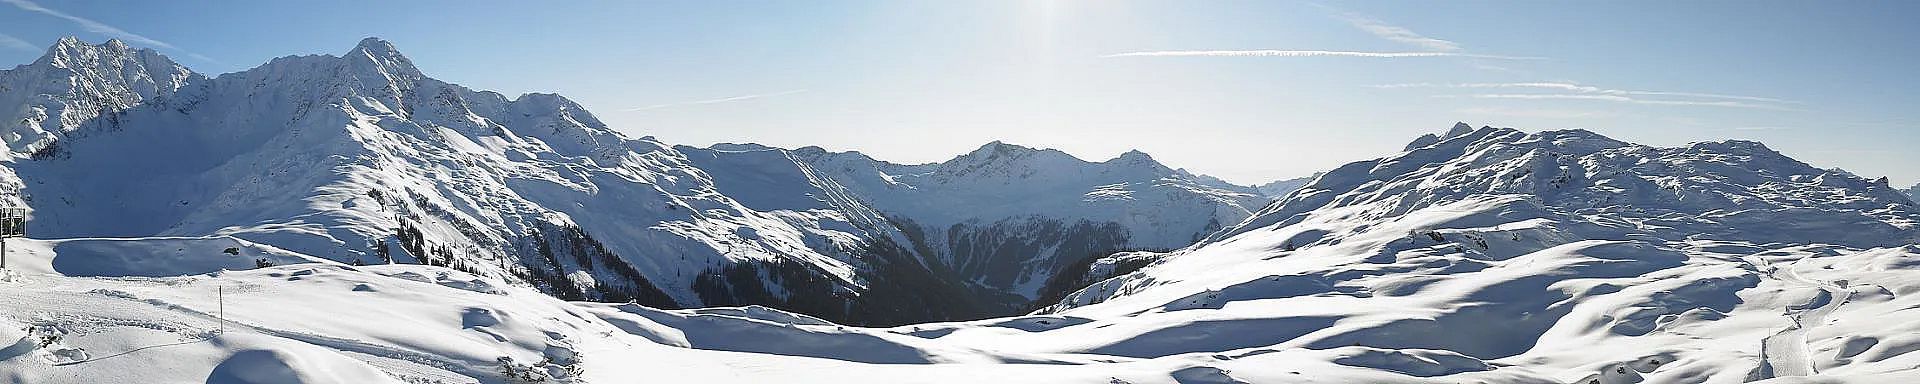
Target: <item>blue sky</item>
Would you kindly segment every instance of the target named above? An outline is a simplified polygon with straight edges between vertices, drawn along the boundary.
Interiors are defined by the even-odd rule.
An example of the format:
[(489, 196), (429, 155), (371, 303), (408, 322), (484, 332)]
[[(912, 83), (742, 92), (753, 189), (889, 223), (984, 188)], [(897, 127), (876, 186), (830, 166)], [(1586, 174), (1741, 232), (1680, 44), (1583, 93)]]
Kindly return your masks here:
[(1059, 149), (1096, 161), (1138, 148), (1169, 164), (1247, 184), (1297, 176), (1393, 152), (1420, 133), (1444, 130), (1456, 121), (1533, 130), (1585, 128), (1628, 141), (1661, 145), (1734, 138), (1756, 140), (1816, 166), (1841, 168), (1907, 186), (1920, 180), (1920, 39), (1920, 2), (1375, 2), (1101, 1), (479, 2), (161, 2), (0, 0), (0, 65), (27, 63), (62, 35), (98, 42), (113, 37), (163, 52), (195, 70), (215, 74), (242, 70), (282, 55), (344, 52), (364, 36), (391, 40), (432, 77), (502, 93), (557, 92), (579, 101), (619, 130), (677, 143), (754, 142), (790, 147), (816, 145), (903, 162), (941, 161), (992, 140)]

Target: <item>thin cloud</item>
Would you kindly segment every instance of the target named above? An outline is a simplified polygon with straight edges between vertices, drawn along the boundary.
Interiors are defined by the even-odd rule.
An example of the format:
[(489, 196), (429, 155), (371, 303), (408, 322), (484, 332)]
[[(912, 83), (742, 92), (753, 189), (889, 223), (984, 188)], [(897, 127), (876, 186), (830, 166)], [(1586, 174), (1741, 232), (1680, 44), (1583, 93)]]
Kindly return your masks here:
[(624, 111), (642, 111), (681, 106), (713, 104), (735, 102), (788, 95), (806, 92), (806, 89), (796, 89), (777, 92), (736, 96), (703, 100), (684, 102), (658, 104), (627, 109)]
[[(1329, 13), (1334, 17), (1362, 31), (1384, 40), (1417, 47), (1429, 52), (1449, 52), (1454, 53), (1463, 52), (1462, 45), (1454, 41), (1423, 35), (1408, 28), (1392, 24), (1360, 13), (1347, 11), (1318, 3), (1307, 3)], [(1480, 57), (1466, 62), (1473, 68), (1487, 71), (1506, 72), (1515, 72), (1515, 70), (1506, 66), (1488, 64), (1482, 60), (1490, 57)]]
[(1400, 52), (1382, 52), (1315, 50), (1177, 50), (1126, 52), (1100, 56), (1104, 58), (1137, 57), (1345, 57), (1368, 58), (1423, 58), (1446, 57), (1500, 60), (1544, 60), (1544, 57), (1513, 56), (1479, 54), (1462, 52), (1461, 45), (1452, 41), (1425, 36), (1409, 29), (1359, 14), (1340, 10), (1320, 4), (1310, 4), (1316, 7), (1329, 11), (1342, 20), (1376, 37), (1421, 48), (1426, 51)]
[(1598, 88), (1582, 86), (1576, 84), (1566, 83), (1538, 82), (1517, 82), (1515, 83), (1454, 83), (1450, 84), (1440, 83), (1410, 83), (1375, 85), (1369, 87), (1390, 89), (1399, 88), (1546, 88), (1576, 91), (1598, 90)]
[(29, 0), (0, 0), (23, 10), (40, 13), (68, 20), (88, 31), (112, 36), (141, 44), (174, 49), (178, 49), (171, 44), (126, 31), (103, 23), (69, 14), (42, 6)]
[(1571, 94), (1471, 94), (1469, 95), (1439, 95), (1436, 97), (1463, 98), (1504, 99), (1564, 99), (1587, 100), (1598, 100), (1628, 102), (1634, 99), (1625, 96), (1607, 95)]
[(1533, 109), (1527, 108), (1517, 109), (1494, 107), (1477, 107), (1456, 110), (1460, 113), (1468, 114), (1515, 117), (1558, 119), (1578, 119), (1614, 116), (1614, 113), (1601, 111), (1550, 109)]
[(1369, 52), (1347, 51), (1305, 50), (1171, 50), (1167, 51), (1145, 51), (1120, 53), (1100, 56), (1104, 58), (1137, 57), (1349, 57), (1372, 58), (1412, 58), (1457, 57), (1505, 60), (1542, 60), (1546, 58), (1472, 54), (1451, 52)]
[(0, 46), (27, 51), (36, 52), (40, 51), (40, 47), (12, 36), (4, 34), (0, 34)]
[(1759, 104), (1736, 101), (1702, 101), (1645, 99), (1619, 95), (1597, 94), (1468, 94), (1464, 95), (1437, 95), (1433, 97), (1449, 98), (1502, 99), (1541, 100), (1591, 100), (1651, 105), (1696, 106), (1705, 106), (1792, 111), (1796, 110), (1775, 105)]
[(169, 49), (182, 52), (190, 57), (216, 63), (219, 62), (203, 55), (181, 49), (175, 45), (134, 33), (103, 23), (42, 6), (30, 0), (0, 0), (23, 10), (40, 13), (67, 20), (87, 31), (110, 36), (138, 44)]
[(1380, 20), (1349, 12), (1333, 10), (1344, 21), (1364, 31), (1386, 40), (1417, 46), (1434, 51), (1447, 52), (1460, 51), (1460, 45), (1452, 41), (1429, 37), (1417, 33), (1403, 27), (1392, 25)]
[(1513, 83), (1455, 83), (1451, 84), (1417, 83), (1375, 85), (1374, 88), (1518, 88), (1547, 89), (1606, 95), (1629, 96), (1668, 96), (1733, 100), (1788, 104), (1799, 104), (1797, 102), (1774, 98), (1706, 93), (1658, 91), (1630, 90), (1610, 89), (1564, 82), (1515, 82)]
[(1508, 67), (1503, 66), (1499, 66), (1476, 62), (1471, 64), (1471, 66), (1477, 69), (1492, 71), (1507, 72), (1514, 72), (1514, 70)]
[(1705, 93), (1675, 92), (1649, 91), (1619, 91), (1625, 94), (1635, 95), (1668, 96), (1726, 99), (1790, 104), (1800, 104), (1797, 102), (1774, 98), (1730, 95)]

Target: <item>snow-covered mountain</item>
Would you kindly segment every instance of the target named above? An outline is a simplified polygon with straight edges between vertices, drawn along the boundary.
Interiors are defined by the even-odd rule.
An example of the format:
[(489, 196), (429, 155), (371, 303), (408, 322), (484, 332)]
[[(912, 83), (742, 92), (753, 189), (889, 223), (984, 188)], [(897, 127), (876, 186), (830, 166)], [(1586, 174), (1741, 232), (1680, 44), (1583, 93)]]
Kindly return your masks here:
[(913, 254), (929, 272), (956, 279), (1001, 315), (1028, 306), (1036, 300), (1050, 302), (1079, 282), (1053, 279), (1062, 271), (1077, 271), (1096, 258), (1119, 250), (1140, 249), (1168, 250), (1183, 247), (1213, 231), (1242, 220), (1269, 201), (1252, 189), (1167, 167), (1136, 150), (1103, 162), (1085, 161), (1060, 151), (994, 142), (942, 163), (906, 165), (877, 160), (858, 152), (830, 152), (815, 146), (789, 150), (752, 144), (722, 144), (706, 148), (676, 147), (698, 167), (713, 173), (740, 177), (715, 179), (720, 191), (757, 210), (836, 211), (879, 229), (868, 232)]
[[(1085, 161), (1060, 151), (993, 142), (948, 161), (933, 164), (905, 165), (879, 161), (857, 152), (829, 152), (813, 146), (794, 150), (794, 155), (852, 191), (904, 229), (936, 261), (987, 288), (1031, 299), (1049, 296), (1053, 274), (1114, 251), (1133, 249), (1173, 249), (1185, 246), (1215, 230), (1240, 221), (1269, 201), (1252, 189), (1166, 167), (1142, 152), (1130, 151), (1104, 162)], [(1052, 282), (1054, 292), (1072, 282)]]
[[(884, 328), (853, 327), (764, 307), (664, 310), (629, 304), (567, 303), (493, 277), (422, 265), (350, 266), (251, 241), (223, 238), (14, 240), (14, 277), (0, 277), (0, 342), (0, 370), (17, 382), (604, 382), (1229, 383), (1900, 383), (1920, 381), (1920, 267), (1920, 207), (1881, 182), (1808, 166), (1750, 141), (1707, 142), (1672, 148), (1630, 144), (1585, 131), (1524, 132), (1502, 128), (1470, 128), (1436, 136), (1399, 154), (1345, 165), (1200, 243), (1166, 253), (1128, 252), (1097, 260), (1087, 274), (1110, 276), (1032, 315)], [(734, 155), (687, 151), (686, 160), (707, 167), (770, 170), (716, 188), (744, 191), (799, 185), (784, 168), (795, 151), (713, 149)], [(802, 194), (742, 195), (743, 204), (786, 212), (848, 212), (858, 205), (829, 195), (859, 188), (815, 176)], [(255, 257), (283, 265), (230, 272)]]
[(641, 303), (661, 307), (767, 304), (848, 323), (885, 324), (1017, 313), (1041, 296), (1055, 297), (1078, 286), (1049, 279), (1117, 249), (1178, 249), (1266, 204), (1253, 190), (1167, 167), (1136, 151), (1106, 162), (1085, 162), (1060, 152), (995, 143), (946, 163), (908, 166), (811, 148), (791, 151), (757, 146), (671, 147), (649, 137), (629, 138), (609, 128), (578, 104), (554, 94), (528, 94), (513, 98), (448, 83), (423, 74), (389, 42), (369, 38), (344, 54), (281, 57), (254, 69), (207, 78), (157, 53), (113, 41), (93, 46), (68, 37), (34, 63), (0, 73), (0, 108), (16, 114), (4, 137), (12, 153), (0, 177), (33, 212), (32, 236), (42, 238), (228, 237), (349, 264), (422, 263), (533, 285), (562, 298)]
[[(1543, 132), (1530, 135), (1510, 129), (1463, 130), (1458, 126), (1441, 142), (1414, 148), (1404, 156), (1349, 164), (1317, 178), (1298, 195), (1269, 207), (1249, 222), (1214, 236), (1218, 239), (1277, 224), (1294, 223), (1301, 213), (1370, 203), (1383, 207), (1368, 211), (1377, 215), (1396, 215), (1412, 209), (1486, 194), (1524, 194), (1571, 214), (1616, 216), (1653, 235), (1668, 238), (1702, 238), (1737, 237), (1757, 241), (1819, 241), (1854, 246), (1882, 246), (1912, 243), (1913, 208), (1883, 178), (1870, 181), (1847, 173), (1815, 168), (1750, 141), (1701, 142), (1675, 149), (1634, 145), (1581, 130)], [(1622, 223), (1603, 223), (1608, 228), (1629, 227)], [(1789, 215), (1798, 220), (1782, 222), (1776, 218)]]
[[(1909, 265), (1920, 253), (1920, 208), (1884, 183), (1808, 166), (1751, 141), (1706, 142), (1673, 148), (1634, 145), (1580, 130), (1530, 133), (1481, 127), (1421, 139), (1400, 155), (1349, 164), (1324, 174), (1285, 200), (1198, 245), (1157, 257), (1156, 263), (1093, 285), (1040, 313), (1108, 320), (1130, 332), (1064, 332), (1059, 336), (1110, 350), (1134, 351), (1145, 335), (1187, 335), (1172, 352), (1320, 351), (1333, 364), (1465, 380), (1595, 383), (1741, 381), (1818, 373), (1871, 377), (1893, 371), (1911, 380), (1920, 355), (1903, 346), (1917, 329), (1902, 325), (1920, 316), (1906, 292), (1920, 273)], [(1259, 338), (1225, 330), (1260, 329)]]
[(1905, 189), (1904, 192), (1910, 197), (1914, 199), (1920, 199), (1920, 183), (1916, 183), (1916, 184)]
[(189, 84), (206, 80), (166, 57), (151, 50), (132, 48), (117, 39), (98, 45), (89, 45), (71, 36), (60, 40), (35, 62), (0, 72), (0, 109), (0, 140), (4, 140), (11, 151), (30, 153), (42, 148), (89, 121), (150, 101), (165, 101)]
[(1255, 187), (1261, 194), (1277, 200), (1283, 198), (1288, 194), (1299, 189), (1307, 184), (1321, 174), (1317, 172), (1314, 176), (1279, 180), (1259, 185)]
[[(1721, 141), (1670, 147), (1639, 146), (1583, 130), (1529, 132), (1465, 125), (1414, 140), (1402, 153), (1344, 165), (1300, 184), (1242, 187), (1163, 165), (1138, 151), (1100, 162), (998, 142), (938, 164), (893, 164), (855, 153), (731, 144), (698, 149), (620, 135), (562, 96), (535, 93), (512, 98), (432, 79), (386, 41), (367, 39), (343, 55), (286, 56), (247, 71), (203, 77), (149, 50), (63, 39), (36, 62), (0, 72), (0, 135), (9, 149), (0, 164), (3, 203), (32, 210), (31, 239), (11, 239), (0, 294), (0, 382), (363, 382), (458, 383), (696, 381), (736, 382), (1378, 383), (1920, 382), (1920, 205), (1887, 182), (1805, 164), (1751, 141)], [(1004, 313), (1035, 301), (1048, 306), (1025, 316), (868, 329), (839, 324), (893, 324)], [(672, 310), (663, 308), (769, 304), (815, 316), (755, 306)]]
[[(1140, 248), (1176, 248), (1191, 244), (1194, 239), (1240, 220), (1269, 201), (1252, 189), (1166, 167), (1141, 151), (1130, 151), (1104, 162), (1089, 162), (1057, 150), (1029, 148), (995, 141), (944, 163), (905, 165), (877, 161), (857, 152), (834, 153), (811, 147), (795, 150), (796, 154), (842, 184), (851, 187), (882, 210), (932, 230), (969, 232), (978, 235), (990, 235), (1005, 220), (1036, 216), (1074, 226), (1078, 222), (1115, 223), (1122, 232), (1099, 236), (1126, 237), (1127, 241), (1118, 245)], [(979, 257), (955, 249), (942, 255), (951, 258)], [(955, 230), (956, 225), (971, 228)]]
[[(705, 172), (681, 153), (650, 138), (628, 138), (608, 128), (575, 103), (557, 95), (530, 94), (511, 99), (492, 92), (476, 91), (424, 76), (388, 42), (369, 38), (345, 54), (281, 57), (257, 68), (210, 78), (194, 74), (149, 50), (131, 49), (116, 41), (94, 46), (66, 38), (38, 62), (0, 73), (8, 86), (7, 101), (20, 101), (25, 125), (10, 126), (9, 144), (17, 155), (7, 166), (35, 220), (30, 236), (45, 238), (106, 237), (230, 237), (348, 264), (424, 263), (534, 284), (562, 298), (639, 302), (666, 307), (766, 303), (813, 311), (833, 319), (886, 322), (963, 316), (937, 307), (904, 305), (936, 292), (886, 288), (892, 281), (922, 277), (908, 271), (876, 279), (873, 270), (906, 268), (886, 266), (869, 231), (876, 218), (854, 210), (814, 211), (752, 208), (721, 192), (716, 182), (737, 176)], [(899, 313), (902, 307), (935, 313)]]

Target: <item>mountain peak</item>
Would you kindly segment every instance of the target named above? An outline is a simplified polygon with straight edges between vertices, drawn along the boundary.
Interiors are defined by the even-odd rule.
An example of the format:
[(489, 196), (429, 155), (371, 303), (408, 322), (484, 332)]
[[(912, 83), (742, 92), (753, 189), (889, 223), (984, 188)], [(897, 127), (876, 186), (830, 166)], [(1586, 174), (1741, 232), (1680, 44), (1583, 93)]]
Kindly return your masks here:
[(1018, 145), (1007, 143), (1001, 140), (994, 140), (981, 146), (967, 155), (970, 156), (987, 156), (997, 154), (1016, 154), (1036, 151), (1036, 149)]
[(1471, 125), (1463, 122), (1457, 122), (1446, 134), (1444, 138), (1448, 138), (1457, 137), (1471, 132), (1475, 129)]
[(1760, 155), (1783, 156), (1760, 142), (1756, 141), (1734, 139), (1730, 140), (1698, 142), (1690, 143), (1689, 148), (1704, 151), (1715, 151), (1741, 155)]
[(149, 100), (166, 97), (201, 77), (163, 55), (150, 49), (136, 49), (116, 39), (94, 45), (68, 35), (60, 38), (36, 62), (9, 70), (0, 70), (0, 90), (0, 105), (8, 105), (7, 110), (0, 112), (0, 137), (4, 137), (5, 151), (30, 152), (51, 144), (65, 133), (98, 116), (126, 109)]
[(360, 41), (345, 57), (350, 63), (367, 65), (390, 76), (417, 78), (423, 77), (407, 57), (400, 52), (393, 44), (377, 37), (369, 37)]
[(530, 105), (537, 105), (544, 109), (563, 110), (584, 110), (584, 107), (579, 106), (577, 102), (556, 93), (529, 92), (521, 95), (512, 100), (513, 103), (522, 103)]
[(1122, 163), (1141, 163), (1156, 162), (1150, 155), (1137, 149), (1132, 149), (1114, 158), (1112, 161)]
[(81, 40), (75, 36), (65, 36), (58, 39), (52, 47), (51, 50), (57, 50), (77, 48), (91, 46), (91, 45)]
[(81, 60), (87, 60), (91, 57), (104, 56), (132, 56), (134, 52), (147, 51), (143, 49), (134, 49), (118, 39), (111, 39), (100, 44), (91, 44), (71, 35), (59, 39), (49, 48), (40, 61), (63, 65), (70, 65), (72, 61)]
[(1471, 125), (1463, 122), (1457, 122), (1443, 135), (1438, 135), (1430, 133), (1423, 134), (1407, 144), (1402, 151), (1408, 151), (1429, 146), (1445, 140), (1466, 135), (1476, 130)]
[(399, 52), (393, 44), (383, 39), (376, 37), (367, 37), (357, 43), (354, 52), (367, 52), (372, 53), (377, 52), (386, 55), (398, 56)]
[[(1119, 155), (1114, 158), (1101, 163), (1117, 171), (1126, 172), (1145, 172), (1151, 174), (1164, 174), (1169, 173), (1178, 174), (1185, 173), (1181, 170), (1175, 170), (1159, 162), (1150, 155), (1137, 149), (1133, 149)], [(1205, 179), (1209, 181), (1216, 181), (1221, 184), (1231, 184), (1208, 176), (1186, 173), (1189, 177), (1197, 179)]]
[[(724, 142), (710, 145), (706, 149), (718, 151), (734, 152), (757, 151), (777, 150), (778, 148), (768, 146), (756, 143), (728, 143)], [(801, 148), (794, 151), (804, 150), (806, 148)]]

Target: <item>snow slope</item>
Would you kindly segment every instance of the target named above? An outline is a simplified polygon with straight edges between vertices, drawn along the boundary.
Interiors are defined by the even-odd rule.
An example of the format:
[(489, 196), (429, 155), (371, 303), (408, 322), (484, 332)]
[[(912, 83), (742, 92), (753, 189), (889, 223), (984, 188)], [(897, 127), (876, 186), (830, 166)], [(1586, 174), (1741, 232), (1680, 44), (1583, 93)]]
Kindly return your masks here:
[[(318, 262), (247, 270), (164, 277), (88, 277), (26, 272), (0, 277), (0, 346), (0, 383), (512, 383), (735, 382), (840, 383), (850, 382), (924, 383), (937, 382), (1102, 383), (1226, 382), (1224, 370), (1199, 366), (1206, 359), (1190, 358), (1136, 361), (1078, 354), (1004, 352), (959, 346), (894, 330), (850, 327), (761, 307), (665, 311), (629, 304), (569, 303), (488, 277), (424, 265), (353, 266)], [(60, 252), (58, 242), (30, 242), (14, 246), (13, 258), (32, 265), (118, 263)], [(215, 263), (227, 255), (207, 251), (190, 263)], [(1347, 372), (1344, 376), (1391, 378), (1389, 373)]]
[[(1917, 316), (1905, 294), (1920, 273), (1906, 266), (1920, 253), (1920, 208), (1882, 183), (1815, 168), (1748, 141), (1711, 142), (1676, 148), (1642, 147), (1583, 131), (1521, 132), (1509, 129), (1457, 129), (1395, 156), (1349, 164), (1325, 175), (1249, 220), (1141, 270), (1087, 287), (1041, 313), (1103, 319), (1137, 327), (1135, 331), (1059, 336), (1093, 348), (1135, 347), (1137, 335), (1182, 335), (1180, 349), (1196, 352), (1260, 347), (1321, 349), (1360, 346), (1386, 353), (1446, 353), (1462, 367), (1506, 367), (1564, 382), (1734, 382), (1813, 373), (1841, 376), (1902, 372), (1908, 378), (1919, 356), (1906, 347), (1878, 344), (1916, 331), (1899, 319)], [(1232, 327), (1266, 328), (1266, 339), (1206, 331)]]
[[(1484, 127), (1457, 131), (1402, 154), (1341, 166), (1254, 217), (1196, 245), (1162, 254), (1130, 253), (1109, 259), (1151, 263), (1073, 293), (1057, 305), (1026, 316), (881, 328), (854, 327), (764, 307), (664, 310), (629, 304), (568, 303), (494, 277), (423, 265), (350, 266), (315, 258), (279, 259), (288, 265), (229, 271), (232, 260), (284, 252), (233, 238), (14, 241), (10, 256), (23, 269), (0, 279), (0, 344), (0, 382), (547, 382), (1206, 383), (1905, 383), (1920, 379), (1920, 245), (1914, 203), (1880, 184), (1807, 166), (1749, 142), (1725, 142), (1666, 148), (1633, 145), (1583, 131), (1524, 132)], [(154, 255), (182, 268), (179, 275), (141, 277), (89, 271), (142, 271), (121, 265), (143, 259), (113, 254)], [(829, 203), (787, 200), (791, 212)]]

